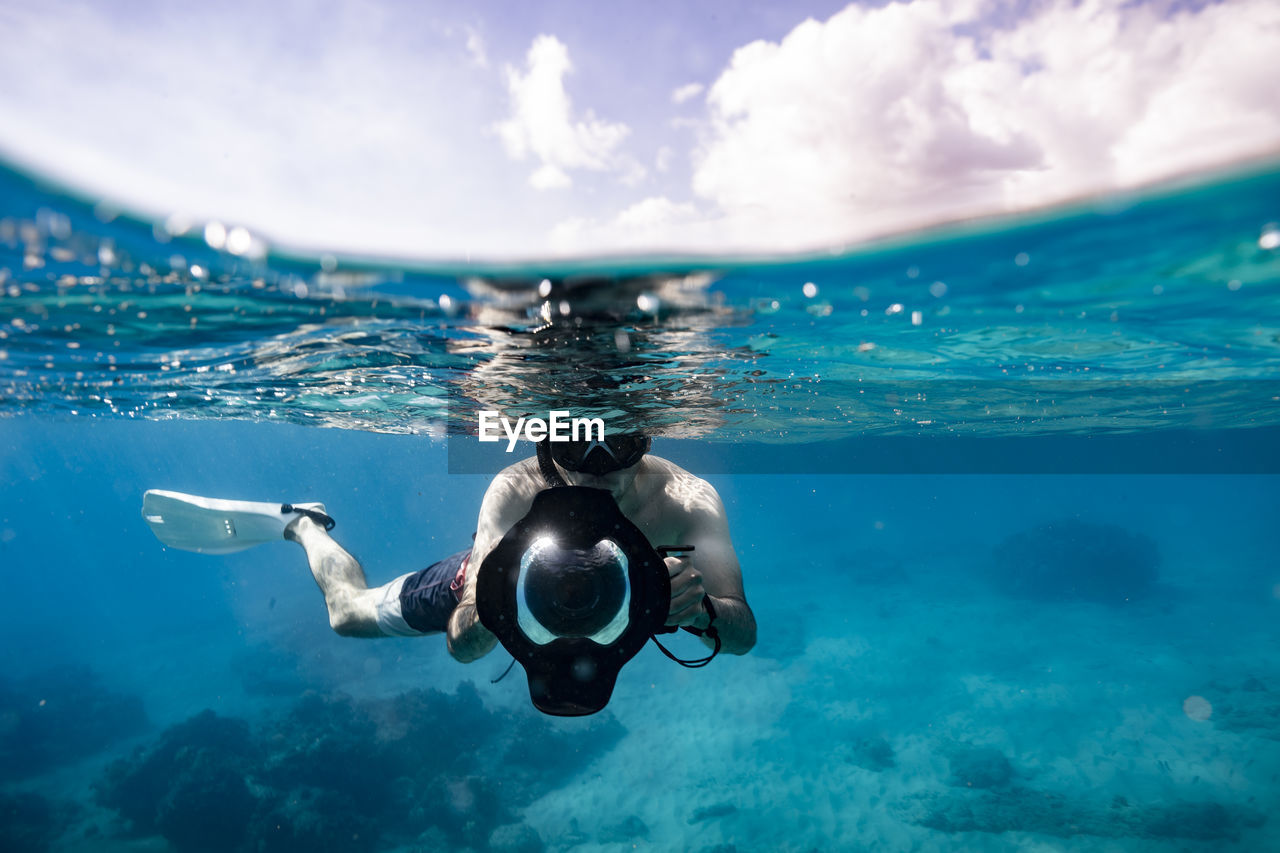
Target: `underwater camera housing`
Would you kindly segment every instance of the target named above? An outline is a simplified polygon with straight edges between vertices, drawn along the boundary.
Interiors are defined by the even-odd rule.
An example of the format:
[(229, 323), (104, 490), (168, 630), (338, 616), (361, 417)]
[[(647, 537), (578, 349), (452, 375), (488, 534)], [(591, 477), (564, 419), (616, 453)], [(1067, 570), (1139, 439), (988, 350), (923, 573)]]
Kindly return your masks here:
[(663, 630), (670, 604), (670, 581), (664, 559), (619, 508), (609, 491), (577, 486), (564, 486), (540, 491), (526, 516), (514, 525), (481, 564), (477, 578), (477, 610), (481, 622), (525, 669), (532, 703), (543, 713), (559, 716), (580, 716), (599, 712), (609, 701), (619, 671), (652, 635)]

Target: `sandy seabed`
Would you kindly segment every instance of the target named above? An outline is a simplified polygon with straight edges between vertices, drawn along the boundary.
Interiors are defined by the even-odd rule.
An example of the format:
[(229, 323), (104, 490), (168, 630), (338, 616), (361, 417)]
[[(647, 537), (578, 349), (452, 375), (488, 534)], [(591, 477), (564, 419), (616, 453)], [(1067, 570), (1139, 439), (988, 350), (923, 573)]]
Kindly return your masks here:
[[(1143, 601), (1118, 605), (1014, 600), (972, 581), (965, 567), (936, 560), (900, 560), (883, 571), (865, 570), (820, 593), (760, 581), (749, 587), (760, 628), (760, 644), (748, 657), (722, 657), (703, 670), (683, 670), (648, 647), (624, 669), (607, 713), (621, 726), (618, 740), (591, 751), (552, 789), (521, 805), (474, 850), (619, 852), (634, 849), (711, 851), (910, 850), (1262, 850), (1280, 843), (1280, 827), (1271, 816), (1280, 800), (1280, 666), (1274, 653), (1278, 600), (1259, 572), (1230, 572), (1239, 584), (1225, 587), (1201, 566), (1180, 566), (1176, 556), (1167, 561), (1167, 579)], [(256, 724), (311, 690), (374, 699), (429, 686), (448, 693), (471, 680), (486, 707), (512, 721), (542, 719), (528, 704), (521, 670), (491, 686), (510, 658), (500, 651), (466, 668), (448, 658), (441, 637), (369, 643), (339, 639), (328, 632), (315, 590), (270, 600), (244, 575), (240, 632), (213, 642), (205, 624), (169, 636), (158, 646), (119, 647), (112, 677), (135, 688), (157, 730), (207, 709)], [(22, 785), (51, 798), (80, 803), (53, 851), (168, 850), (164, 839), (115, 835), (112, 814), (94, 803), (92, 787), (111, 759), (152, 742), (155, 730)], [(572, 742), (592, 721), (550, 719), (548, 732)], [(402, 853), (439, 849), (439, 835), (387, 848)], [(696, 640), (682, 635), (671, 642), (686, 657), (701, 652)], [(302, 574), (274, 581), (284, 590), (308, 581)], [(493, 781), (506, 772), (496, 761), (484, 771)]]

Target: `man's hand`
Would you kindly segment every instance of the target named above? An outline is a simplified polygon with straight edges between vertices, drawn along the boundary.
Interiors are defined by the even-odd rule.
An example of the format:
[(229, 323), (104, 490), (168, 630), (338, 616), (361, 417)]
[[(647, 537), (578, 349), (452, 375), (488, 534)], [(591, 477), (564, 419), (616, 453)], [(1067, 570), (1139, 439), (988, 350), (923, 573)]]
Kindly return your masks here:
[(666, 626), (687, 626), (705, 629), (710, 623), (710, 618), (703, 604), (706, 594), (701, 573), (696, 570), (688, 556), (667, 556), (665, 562), (669, 573), (671, 589), (671, 601)]
[(473, 601), (462, 601), (455, 609), (450, 617), (446, 639), (449, 652), (458, 661), (464, 663), (472, 662), (489, 653), (497, 644), (497, 638), (481, 624)]

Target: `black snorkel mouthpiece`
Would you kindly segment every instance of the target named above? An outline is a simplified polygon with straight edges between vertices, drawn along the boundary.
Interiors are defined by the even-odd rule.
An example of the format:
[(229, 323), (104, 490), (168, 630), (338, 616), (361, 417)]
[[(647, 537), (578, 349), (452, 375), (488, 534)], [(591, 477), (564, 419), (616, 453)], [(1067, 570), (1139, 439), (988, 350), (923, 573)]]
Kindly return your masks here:
[(598, 712), (609, 702), (620, 670), (666, 622), (670, 601), (670, 582), (665, 562), (640, 530), (621, 511), (609, 491), (561, 485), (538, 493), (528, 514), (514, 525), (480, 565), (476, 582), (477, 608), (480, 621), (525, 668), (532, 702), (541, 712), (558, 716), (581, 716)]

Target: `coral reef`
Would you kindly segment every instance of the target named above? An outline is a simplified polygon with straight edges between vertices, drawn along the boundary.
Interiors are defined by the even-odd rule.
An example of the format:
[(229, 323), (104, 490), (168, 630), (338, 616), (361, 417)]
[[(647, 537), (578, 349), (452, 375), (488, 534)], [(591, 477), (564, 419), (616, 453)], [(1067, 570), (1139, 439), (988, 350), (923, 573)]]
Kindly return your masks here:
[(947, 783), (952, 786), (985, 789), (1009, 784), (1014, 775), (1013, 767), (1003, 753), (996, 749), (989, 747), (960, 746), (951, 751), (948, 757), (950, 773)]
[[(131, 758), (113, 762), (94, 786), (99, 803), (115, 810), (128, 822), (131, 832), (139, 835), (164, 834), (180, 849), (206, 849), (201, 847), (183, 848), (177, 839), (185, 837), (184, 816), (190, 810), (190, 822), (195, 826), (202, 822), (204, 809), (221, 810), (221, 803), (211, 799), (202, 806), (198, 793), (203, 789), (230, 794), (240, 806), (246, 802), (229, 779), (234, 776), (243, 783), (243, 775), (258, 757), (246, 723), (206, 711), (163, 732), (150, 750), (138, 748)], [(246, 818), (232, 816), (231, 825), (222, 827), (219, 838), (238, 837)], [(171, 838), (164, 827), (177, 834)]]
[(358, 700), (344, 694), (305, 694), (287, 712), (256, 727), (206, 711), (162, 733), (153, 745), (111, 765), (95, 786), (99, 803), (121, 814), (133, 835), (162, 835), (177, 853), (256, 851), (263, 853), (360, 853), (399, 845), (540, 852), (544, 844), (534, 831), (515, 822), (515, 811), (573, 776), (622, 736), (621, 727), (609, 714), (567, 726), (522, 714), (508, 716), (486, 709), (473, 685), (463, 684), (453, 695), (434, 690), (411, 691), (389, 699)]
[(19, 680), (0, 682), (0, 783), (9, 783), (39, 775), (99, 752), (117, 741), (141, 733), (148, 724), (140, 698), (111, 692), (102, 686), (94, 672), (82, 667), (64, 667)]
[(1203, 691), (1210, 701), (1209, 710), (1211, 719), (1216, 727), (1222, 730), (1280, 741), (1280, 694), (1270, 690), (1264, 682), (1255, 677), (1250, 677), (1236, 686), (1216, 682)]
[(856, 766), (875, 772), (881, 772), (896, 765), (894, 750), (883, 736), (879, 736), (856, 739), (851, 745), (852, 750), (851, 761)]
[(519, 775), (525, 785), (539, 788), (543, 792), (553, 789), (581, 767), (583, 750), (595, 755), (602, 745), (612, 746), (625, 733), (616, 719), (608, 715), (597, 715), (586, 720), (550, 726), (541, 719), (526, 716), (511, 720), (509, 725), (515, 736), (503, 756), (504, 766)]
[(734, 814), (738, 811), (737, 806), (729, 802), (721, 802), (696, 809), (688, 819), (689, 824), (699, 823), (708, 820), (729, 816)]
[(0, 792), (0, 849), (8, 853), (43, 853), (49, 849), (52, 842), (59, 834), (62, 823), (56, 809), (50, 801), (36, 794), (24, 792), (20, 793)]
[(252, 827), (257, 844), (255, 849), (261, 853), (291, 853), (305, 851), (313, 853), (359, 853), (376, 849), (379, 833), (374, 817), (352, 808), (339, 792), (321, 788), (299, 786), (284, 793), (276, 792), (267, 798), (260, 808)]
[(1149, 806), (1131, 805), (1122, 798), (1114, 798), (1108, 806), (1071, 798), (1059, 793), (1017, 787), (998, 792), (956, 792), (951, 794), (925, 793), (906, 798), (892, 809), (901, 820), (947, 833), (970, 832), (996, 833), (1025, 832), (1065, 838), (1081, 835), (1104, 837), (1137, 837), (1163, 840), (1238, 841), (1242, 829), (1261, 826), (1266, 818), (1254, 811), (1226, 806), (1215, 802), (1173, 802)]
[(634, 844), (640, 841), (648, 840), (650, 831), (648, 826), (637, 815), (630, 815), (618, 823), (607, 826), (602, 830), (598, 839), (599, 843), (615, 843)]
[(154, 825), (175, 849), (195, 853), (215, 853), (235, 849), (247, 839), (249, 831), (249, 818), (256, 805), (256, 799), (249, 789), (239, 761), (229, 760), (225, 754), (209, 750), (195, 750), (177, 756), (182, 767), (157, 805), (154, 815)]
[(995, 550), (986, 575), (999, 590), (1012, 597), (1039, 600), (1072, 600), (1117, 604), (1140, 599), (1150, 594), (1158, 578), (1159, 556), (1155, 543), (1147, 537), (1113, 525), (1088, 523), (1074, 519), (1066, 519), (1042, 525), (1006, 538)]
[(488, 843), (490, 851), (494, 853), (543, 853), (545, 846), (537, 832), (530, 827), (522, 824), (511, 824), (498, 827), (491, 833)]

